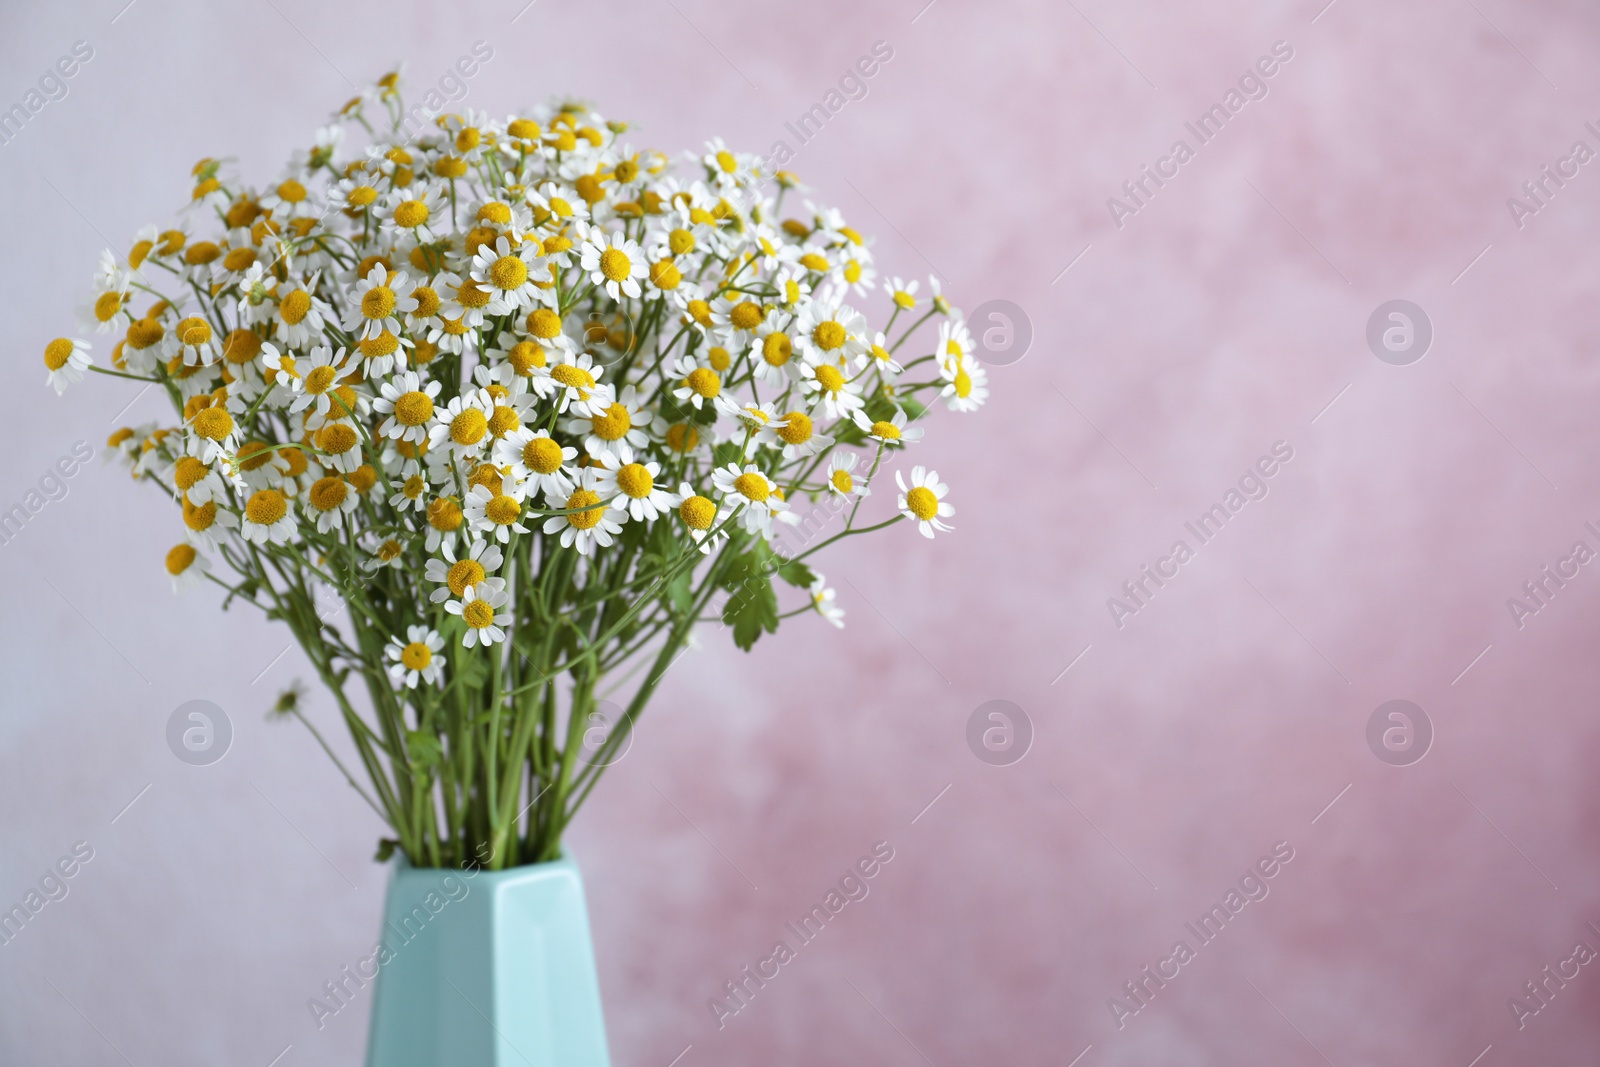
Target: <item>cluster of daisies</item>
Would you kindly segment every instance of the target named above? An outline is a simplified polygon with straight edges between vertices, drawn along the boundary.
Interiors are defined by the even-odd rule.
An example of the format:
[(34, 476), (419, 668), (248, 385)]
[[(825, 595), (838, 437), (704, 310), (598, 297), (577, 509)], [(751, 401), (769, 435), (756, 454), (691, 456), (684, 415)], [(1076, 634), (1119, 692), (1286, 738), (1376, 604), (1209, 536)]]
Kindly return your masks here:
[[(125, 254), (104, 253), (85, 320), (109, 345), (109, 366), (95, 366), (86, 341), (61, 337), (44, 348), (50, 383), (58, 392), (90, 370), (159, 384), (178, 414), (177, 423), (121, 428), (111, 437), (138, 477), (160, 482), (180, 506), (186, 537), (165, 559), (177, 587), (207, 578), (246, 596), (277, 560), (316, 576), (353, 575), (415, 605), (387, 640), (388, 672), (399, 687), (442, 684), (449, 634), (465, 648), (495, 645), (527, 618), (524, 593), (556, 569), (577, 595), (599, 583), (623, 596), (652, 595), (639, 579), (676, 549), (712, 555), (772, 540), (828, 494), (849, 530), (882, 465), (917, 447), (927, 405), (970, 412), (988, 396), (972, 336), (937, 284), (879, 277), (868, 243), (834, 210), (809, 204), (784, 214), (794, 177), (759, 173), (759, 159), (714, 142), (679, 163), (626, 143), (626, 126), (567, 102), (497, 120), (473, 111), (443, 116), (418, 139), (402, 136), (392, 75), (345, 107), (268, 187), (243, 185), (216, 159), (199, 162), (185, 223), (141, 231)], [(949, 529), (948, 489), (934, 471), (916, 465), (894, 471), (896, 509), (927, 537)], [(363, 150), (348, 152), (345, 135), (385, 106), (394, 121)], [(834, 592), (815, 576), (809, 607), (839, 624)], [(883, 312), (883, 330), (870, 326), (864, 307)], [(239, 577), (224, 581), (217, 558)]]

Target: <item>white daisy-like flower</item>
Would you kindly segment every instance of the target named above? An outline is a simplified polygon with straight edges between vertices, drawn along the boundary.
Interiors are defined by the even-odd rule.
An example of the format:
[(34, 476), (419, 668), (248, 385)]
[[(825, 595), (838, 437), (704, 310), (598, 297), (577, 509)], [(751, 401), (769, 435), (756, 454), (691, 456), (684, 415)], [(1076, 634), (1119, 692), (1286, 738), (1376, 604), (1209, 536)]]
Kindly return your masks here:
[(46, 344), (44, 352), (44, 362), (47, 368), (46, 384), (54, 388), (59, 396), (68, 385), (81, 381), (86, 370), (93, 365), (89, 353), (91, 346), (82, 339), (59, 337)]
[(698, 494), (688, 482), (682, 482), (674, 495), (678, 498), (677, 511), (691, 537), (697, 544), (701, 554), (708, 555), (728, 539), (728, 534), (723, 524), (731, 512), (731, 508)]
[(594, 285), (603, 287), (613, 300), (621, 300), (623, 294), (637, 299), (641, 294), (640, 280), (647, 275), (647, 261), (643, 250), (636, 241), (626, 237), (621, 231), (613, 232), (608, 243), (604, 230), (592, 228), (584, 235), (580, 263)]
[(311, 409), (313, 415), (324, 418), (330, 416), (330, 408), (335, 418), (344, 415), (342, 402), (338, 409), (333, 408), (332, 399), (339, 383), (351, 370), (351, 353), (342, 348), (335, 350), (327, 346), (319, 346), (312, 349), (308, 356), (290, 361), (285, 376), (283, 357), (276, 358), (270, 365), (279, 370), (278, 384), (282, 385), (286, 376), (288, 386), (295, 396), (288, 410), (293, 413)]
[(541, 224), (553, 219), (560, 225), (588, 220), (589, 214), (587, 202), (571, 188), (555, 182), (546, 182), (536, 190), (527, 192), (526, 197), (534, 213), (535, 221)]
[(729, 395), (721, 395), (715, 402), (718, 410), (735, 418), (742, 429), (751, 435), (749, 439), (753, 447), (781, 447), (776, 430), (784, 422), (771, 403), (748, 401), (741, 403)]
[(165, 566), (169, 576), (174, 594), (200, 584), (211, 567), (209, 560), (190, 543), (180, 543), (169, 550), (165, 558)]
[(270, 192), (260, 198), (258, 202), (260, 207), (277, 219), (282, 220), (297, 218), (316, 218), (320, 213), (304, 184), (294, 177), (289, 177), (279, 184)]
[(481, 643), (486, 648), (505, 639), (505, 626), (510, 625), (512, 613), (503, 610), (510, 597), (502, 580), (490, 578), (477, 585), (465, 588), (460, 600), (451, 600), (445, 604), (446, 611), (461, 618), (467, 628), (462, 640), (464, 647), (471, 648)]
[(477, 484), (472, 486), (464, 501), (464, 514), (468, 527), (473, 531), (504, 544), (509, 543), (511, 532), (528, 533), (527, 529), (521, 522), (524, 498), (521, 491), (511, 479), (503, 479), (499, 492), (485, 485)]
[(390, 497), (388, 503), (403, 513), (422, 510), (426, 505), (426, 494), (428, 487), (428, 481), (422, 474), (410, 472)]
[(104, 334), (123, 327), (124, 322), (131, 320), (131, 313), (126, 312), (130, 282), (127, 276), (113, 266), (113, 273), (98, 280), (94, 297), (79, 309), (80, 319), (97, 333)]
[(358, 172), (330, 186), (329, 193), (329, 203), (343, 211), (358, 213), (370, 213), (381, 209), (382, 194), (377, 187), (377, 180), (373, 174), (366, 172)]
[(373, 401), (373, 409), (386, 416), (377, 429), (380, 436), (417, 443), (428, 438), (428, 424), (433, 418), (435, 407), (434, 402), (443, 386), (437, 381), (424, 382), (416, 371), (406, 370), (380, 385), (380, 396)]
[(595, 489), (603, 500), (608, 500), (614, 508), (625, 511), (634, 521), (653, 520), (668, 512), (680, 502), (674, 494), (655, 483), (661, 472), (660, 464), (653, 462), (625, 461), (612, 454), (608, 453), (598, 458)]
[(801, 365), (801, 383), (803, 391), (810, 396), (811, 405), (820, 405), (825, 416), (831, 420), (850, 417), (864, 406), (858, 381), (847, 376), (847, 371), (834, 361), (817, 362), (807, 359)]
[(754, 183), (761, 178), (759, 157), (745, 153), (735, 153), (728, 148), (721, 137), (706, 142), (706, 153), (700, 157), (700, 161), (708, 170), (721, 188), (734, 188)]
[(902, 373), (904, 367), (896, 361), (890, 348), (885, 332), (879, 330), (872, 339), (868, 352), (870, 357), (867, 361), (867, 366), (878, 369), (878, 373), (893, 376)]
[[(233, 483), (240, 488), (251, 490), (281, 487), (292, 468), (285, 450), (269, 446), (260, 441), (247, 441), (240, 445), (232, 464), (224, 457), (209, 468), (201, 468), (204, 472), (197, 483), (184, 491), (187, 498), (198, 504), (211, 499), (227, 499), (223, 476), (217, 467), (225, 467)], [(195, 472), (190, 467), (181, 474), (175, 468), (174, 483), (177, 487)], [(184, 468), (186, 460), (200, 466), (195, 457), (183, 457), (177, 467)]]
[(181, 354), (184, 364), (210, 367), (220, 356), (220, 347), (216, 336), (209, 322), (199, 315), (183, 317), (165, 336), (166, 357), (170, 358)]
[(908, 427), (906, 414), (903, 409), (897, 409), (890, 420), (871, 420), (862, 409), (853, 412), (852, 419), (870, 437), (891, 447), (908, 445), (921, 439), (924, 432), (921, 427)]
[(446, 272), (434, 280), (442, 298), (438, 317), (443, 323), (456, 322), (461, 327), (474, 330), (483, 325), (490, 305), (495, 298), (488, 286), (468, 277), (464, 279), (453, 273)]
[(316, 462), (326, 470), (350, 473), (362, 465), (361, 434), (350, 421), (326, 421), (313, 435), (313, 445), (319, 451), (315, 456)]
[(837, 628), (843, 629), (845, 612), (836, 602), (836, 590), (827, 586), (824, 575), (819, 572), (813, 572), (814, 579), (809, 588), (813, 608), (827, 621)]
[(573, 492), (564, 497), (553, 493), (547, 495), (547, 503), (553, 508), (566, 510), (571, 513), (547, 517), (542, 527), (545, 533), (559, 533), (561, 547), (575, 547), (580, 555), (593, 555), (596, 545), (606, 548), (620, 531), (627, 514), (605, 503), (597, 489), (597, 471), (593, 466), (578, 470)]
[(964, 319), (954, 317), (940, 324), (934, 354), (942, 371), (971, 359), (976, 346)]
[(562, 352), (562, 359), (535, 373), (535, 386), (540, 378), (547, 378), (557, 386), (557, 411), (564, 413), (570, 411), (576, 415), (594, 416), (606, 413), (615, 398), (609, 387), (597, 383), (601, 371), (587, 352)]
[(376, 338), (386, 331), (395, 334), (401, 331), (400, 317), (416, 310), (417, 302), (411, 293), (416, 284), (405, 272), (391, 272), (381, 263), (373, 265), (367, 275), (357, 280), (350, 292), (350, 306), (343, 323), (344, 328), (359, 339)]
[(872, 492), (865, 478), (857, 478), (855, 471), (861, 459), (858, 453), (841, 451), (834, 451), (830, 456), (829, 468), (826, 477), (828, 491), (848, 499), (852, 496), (865, 498)]
[(288, 498), (280, 490), (264, 489), (253, 493), (246, 503), (240, 525), (240, 534), (246, 542), (257, 545), (276, 544), (287, 544), (296, 534), (296, 525), (290, 509)]
[(278, 286), (278, 299), (273, 316), (273, 333), (278, 340), (292, 349), (302, 349), (313, 340), (322, 336), (327, 321), (334, 318), (333, 308), (315, 295), (318, 277), (314, 274), (310, 279), (297, 283), (283, 283)]
[(935, 536), (935, 531), (949, 531), (953, 528), (940, 520), (954, 514), (954, 507), (944, 499), (948, 494), (948, 486), (938, 480), (937, 473), (919, 465), (912, 468), (909, 487), (905, 482), (900, 471), (896, 470), (896, 483), (900, 490), (897, 500), (897, 507), (903, 515), (914, 520), (921, 534), (930, 539)]
[(935, 310), (941, 314), (954, 317), (961, 317), (960, 309), (953, 307), (948, 300), (942, 293), (942, 285), (937, 275), (930, 275), (929, 280), (932, 303)]
[(360, 497), (351, 484), (342, 477), (326, 476), (313, 483), (306, 496), (305, 504), (307, 518), (315, 517), (318, 532), (327, 533), (342, 526), (344, 522), (359, 505)]
[(919, 287), (919, 283), (916, 279), (905, 280), (897, 276), (893, 276), (888, 279), (885, 289), (895, 307), (900, 310), (909, 311), (914, 309), (916, 305), (916, 293)]
[(789, 461), (818, 454), (830, 448), (835, 440), (832, 436), (817, 432), (812, 417), (803, 411), (795, 410), (784, 414), (780, 425), (776, 425), (773, 430), (776, 439), (775, 444), (781, 447), (783, 459)]
[(728, 295), (719, 297), (711, 304), (712, 333), (730, 348), (745, 349), (765, 319), (768, 312), (759, 301), (738, 292), (732, 292)]
[(788, 504), (783, 500), (779, 487), (763, 472), (753, 464), (748, 464), (741, 470), (736, 462), (713, 470), (713, 484), (726, 503), (736, 506), (742, 506), (741, 523), (748, 532), (770, 535), (773, 516), (788, 512)]
[(489, 417), (494, 408), (493, 398), (484, 389), (468, 389), (441, 408), (436, 409), (433, 423), (428, 432), (428, 443), (431, 451), (446, 446), (457, 459), (479, 456), (493, 443), (494, 439), (489, 432)]
[(526, 484), (530, 494), (555, 495), (564, 497), (572, 492), (573, 484), (565, 466), (577, 458), (576, 447), (560, 445), (544, 430), (535, 431), (523, 427), (509, 433), (494, 444), (493, 461), (501, 467), (509, 466), (513, 478)]
[(478, 585), (498, 571), (503, 561), (501, 550), (492, 541), (479, 539), (471, 542), (464, 553), (458, 557), (452, 544), (445, 544), (442, 549), (443, 559), (430, 557), (425, 566), (425, 579), (440, 586), (429, 595), (430, 602), (440, 603), (452, 596), (461, 597), (467, 587)]
[[(218, 464), (205, 464), (197, 456), (186, 455), (178, 458), (172, 469), (171, 477), (175, 494), (194, 505), (201, 505), (213, 501), (230, 502), (228, 483), (217, 469)], [(250, 488), (265, 488), (270, 486), (262, 484)], [(268, 454), (275, 457), (280, 454), (275, 451)], [(245, 481), (249, 486), (249, 475), (245, 474)]]
[(586, 451), (596, 459), (610, 454), (623, 462), (629, 462), (636, 451), (644, 449), (649, 443), (656, 415), (638, 395), (636, 388), (630, 385), (600, 413), (569, 420), (563, 428), (569, 433), (584, 434), (583, 441)]
[(401, 563), (405, 545), (398, 538), (387, 538), (378, 542), (375, 547), (365, 546), (370, 555), (361, 562), (362, 570), (370, 574), (387, 567), (398, 567)]
[(413, 625), (407, 627), (405, 643), (394, 637), (386, 645), (385, 654), (392, 663), (388, 673), (396, 685), (414, 689), (420, 679), (431, 685), (440, 682), (446, 661), (441, 653), (444, 642), (438, 633), (425, 626)]
[(768, 316), (754, 332), (748, 352), (756, 380), (784, 385), (798, 378), (798, 361), (794, 359), (794, 339), (788, 331), (793, 316), (778, 313)]
[(945, 383), (939, 395), (946, 401), (948, 409), (960, 412), (969, 412), (977, 409), (986, 401), (988, 394), (986, 370), (977, 360), (970, 358), (948, 360), (941, 369), (941, 377)]
[(197, 409), (187, 422), (189, 432), (186, 443), (187, 454), (198, 457), (201, 462), (209, 465), (218, 457), (235, 453), (239, 444), (240, 429), (234, 415), (238, 413), (229, 409), (234, 405), (227, 403), (213, 403)]
[(392, 193), (389, 202), (383, 210), (383, 224), (385, 228), (423, 243), (431, 242), (450, 229), (447, 201), (441, 188), (432, 184), (419, 187), (415, 185)]
[(494, 243), (481, 245), (471, 263), (470, 277), (492, 297), (484, 310), (490, 314), (500, 315), (519, 312), (540, 300), (542, 291), (534, 282), (551, 282), (552, 274), (539, 255), (541, 250), (537, 242), (527, 241), (514, 248), (506, 236), (500, 236)]
[(685, 355), (675, 361), (672, 369), (681, 382), (671, 393), (678, 401), (690, 404), (698, 411), (706, 402), (714, 402), (720, 394), (722, 386), (721, 377), (710, 366), (703, 366), (695, 356)]
[(816, 362), (835, 361), (848, 365), (865, 355), (868, 349), (867, 335), (868, 327), (864, 315), (850, 306), (825, 298), (814, 300), (801, 309), (796, 324), (799, 343)]

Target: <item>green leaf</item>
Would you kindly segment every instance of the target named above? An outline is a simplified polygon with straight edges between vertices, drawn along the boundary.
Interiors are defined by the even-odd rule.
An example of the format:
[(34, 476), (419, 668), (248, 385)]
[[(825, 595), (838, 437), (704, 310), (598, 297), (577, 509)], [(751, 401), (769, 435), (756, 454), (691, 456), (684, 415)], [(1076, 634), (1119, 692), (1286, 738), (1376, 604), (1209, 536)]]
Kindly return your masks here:
[(740, 556), (733, 564), (723, 585), (731, 594), (722, 611), (723, 622), (732, 628), (734, 641), (739, 648), (748, 651), (764, 632), (776, 632), (778, 624), (778, 602), (769, 577), (770, 569), (759, 554), (753, 551)]
[(388, 860), (399, 846), (400, 842), (394, 839), (382, 838), (379, 842), (374, 858), (375, 862), (382, 863)]
[(779, 576), (785, 581), (792, 586), (809, 589), (815, 580), (815, 575), (805, 564), (794, 560), (790, 560), (783, 563), (778, 569)]
[(410, 762), (415, 768), (425, 770), (438, 764), (443, 758), (442, 746), (436, 736), (418, 731), (406, 731), (406, 747)]
[(668, 582), (666, 588), (666, 595), (670, 604), (679, 612), (688, 612), (693, 606), (694, 599), (692, 582), (693, 576), (693, 569), (686, 568)]

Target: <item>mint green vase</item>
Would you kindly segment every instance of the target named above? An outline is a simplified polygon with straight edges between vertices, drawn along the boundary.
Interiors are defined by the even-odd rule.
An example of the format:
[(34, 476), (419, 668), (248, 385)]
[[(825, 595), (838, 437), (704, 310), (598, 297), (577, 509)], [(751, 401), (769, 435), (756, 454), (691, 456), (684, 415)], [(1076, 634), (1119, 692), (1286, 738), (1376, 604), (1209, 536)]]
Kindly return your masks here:
[(609, 1067), (598, 982), (580, 872), (571, 858), (495, 872), (413, 868), (402, 858), (394, 864), (389, 881), (366, 1063), (368, 1067), (513, 1067)]

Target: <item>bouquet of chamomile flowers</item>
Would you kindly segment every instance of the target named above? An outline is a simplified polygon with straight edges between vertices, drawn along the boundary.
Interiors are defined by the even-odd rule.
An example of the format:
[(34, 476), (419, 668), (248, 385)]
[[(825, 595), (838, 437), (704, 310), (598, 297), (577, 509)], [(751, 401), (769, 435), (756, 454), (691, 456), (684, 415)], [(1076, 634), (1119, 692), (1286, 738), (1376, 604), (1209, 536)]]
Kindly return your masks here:
[[(157, 386), (172, 403), (171, 422), (120, 429), (110, 438), (138, 479), (158, 484), (179, 505), (184, 538), (165, 558), (175, 587), (209, 581), (287, 625), (337, 702), (365, 776), (339, 769), (394, 830), (381, 855), (398, 846), (415, 866), (452, 866), (474, 857), (494, 869), (559, 857), (562, 832), (699, 622), (721, 620), (741, 648), (803, 611), (841, 625), (843, 610), (806, 559), (830, 543), (909, 520), (926, 538), (950, 529), (947, 487), (932, 470), (902, 462), (924, 433), (915, 423), (931, 403), (969, 412), (988, 395), (969, 331), (934, 281), (920, 298), (917, 281), (878, 280), (867, 241), (834, 210), (809, 204), (784, 216), (796, 180), (716, 141), (678, 163), (625, 142), (626, 126), (567, 101), (497, 120), (473, 111), (441, 116), (419, 137), (405, 136), (396, 74), (347, 104), (265, 189), (242, 184), (217, 160), (200, 161), (184, 222), (140, 232), (125, 255), (104, 254), (86, 321), (113, 342), (107, 367), (94, 365), (85, 340), (53, 339), (43, 357), (57, 392), (92, 371)], [(590, 744), (599, 683), (639, 679), (601, 745)], [(871, 524), (857, 516), (874, 490), (896, 506)], [(371, 706), (358, 707), (346, 688), (354, 673), (365, 683)], [(365, 131), (370, 145), (351, 153), (345, 134)], [(291, 692), (280, 707), (312, 724)], [(856, 305), (882, 312), (879, 330)]]

